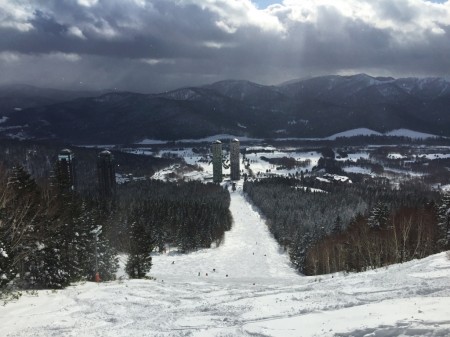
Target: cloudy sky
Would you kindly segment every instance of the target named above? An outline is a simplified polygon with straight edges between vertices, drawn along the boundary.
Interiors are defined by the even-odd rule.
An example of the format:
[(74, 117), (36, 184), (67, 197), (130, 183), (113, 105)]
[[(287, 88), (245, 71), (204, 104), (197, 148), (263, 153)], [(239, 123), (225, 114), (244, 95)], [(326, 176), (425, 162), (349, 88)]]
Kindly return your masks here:
[(0, 0), (0, 83), (27, 83), (46, 87), (131, 90), (145, 92), (158, 92), (184, 86), (205, 84), (224, 79), (246, 79), (264, 84), (275, 84), (291, 79), (330, 74), (351, 74), (363, 72), (373, 75), (406, 76), (433, 76), (450, 77), (450, 1), (402, 0), (148, 0)]

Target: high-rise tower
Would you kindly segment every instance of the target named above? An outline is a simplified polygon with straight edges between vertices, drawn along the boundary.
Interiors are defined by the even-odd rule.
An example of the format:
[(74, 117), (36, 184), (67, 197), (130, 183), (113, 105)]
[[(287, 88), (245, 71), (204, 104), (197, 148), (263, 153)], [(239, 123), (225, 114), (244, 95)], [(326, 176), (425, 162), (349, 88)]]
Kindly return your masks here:
[(239, 140), (235, 138), (235, 139), (231, 140), (230, 145), (230, 179), (233, 180), (239, 180), (240, 178), (240, 144)]
[(99, 188), (99, 192), (100, 196), (105, 197), (110, 197), (115, 194), (116, 186), (115, 172), (114, 157), (110, 151), (105, 150), (99, 153), (97, 161), (98, 180)]
[(222, 144), (220, 140), (216, 140), (212, 145), (212, 153), (213, 159), (212, 157), (213, 169), (213, 182), (218, 183), (222, 182)]
[(75, 157), (74, 153), (69, 149), (62, 149), (58, 155), (58, 159), (56, 164), (56, 168), (55, 172), (58, 186), (61, 191), (70, 190), (76, 190), (77, 185), (75, 163), (76, 165)]

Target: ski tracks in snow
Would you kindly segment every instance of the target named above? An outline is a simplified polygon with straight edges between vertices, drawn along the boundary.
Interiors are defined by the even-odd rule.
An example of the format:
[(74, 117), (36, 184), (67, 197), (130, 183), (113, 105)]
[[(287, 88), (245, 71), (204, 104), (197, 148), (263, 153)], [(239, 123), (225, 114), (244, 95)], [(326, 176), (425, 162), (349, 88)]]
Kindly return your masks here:
[(81, 337), (104, 336), (118, 337), (163, 336), (221, 337), (230, 336), (303, 336), (355, 336), (450, 336), (450, 262), (443, 253), (424, 259), (358, 274), (339, 274), (316, 277), (302, 277), (291, 268), (287, 255), (281, 251), (259, 214), (239, 190), (231, 193), (231, 210), (234, 220), (233, 228), (226, 233), (222, 246), (183, 255), (171, 253), (155, 256), (151, 274), (156, 280), (127, 280), (96, 284), (92, 283), (78, 284), (56, 292), (40, 291), (38, 296), (24, 295), (20, 300), (0, 308), (0, 335), (8, 337), (73, 336)]
[(262, 282), (277, 283), (282, 280), (286, 282), (298, 280), (299, 276), (291, 266), (287, 254), (281, 251), (279, 246), (270, 233), (264, 221), (256, 210), (245, 198), (240, 187), (236, 192), (231, 192), (231, 203), (230, 208), (234, 222), (230, 231), (226, 232), (223, 242), (218, 248), (202, 250), (184, 255), (171, 254), (155, 256), (153, 262), (151, 275), (159, 279), (185, 282), (189, 280), (195, 281), (206, 281), (210, 280), (224, 282), (247, 282), (252, 284)]

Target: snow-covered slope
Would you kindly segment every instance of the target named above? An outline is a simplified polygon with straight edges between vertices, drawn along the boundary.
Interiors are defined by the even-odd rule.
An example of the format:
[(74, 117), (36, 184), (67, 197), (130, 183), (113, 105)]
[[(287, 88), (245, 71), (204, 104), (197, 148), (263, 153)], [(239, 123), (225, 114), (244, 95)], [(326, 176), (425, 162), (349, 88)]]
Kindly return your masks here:
[(350, 130), (338, 133), (328, 137), (326, 138), (330, 140), (335, 140), (336, 138), (343, 137), (365, 136), (379, 135), (383, 135), (382, 134), (373, 130), (365, 128), (359, 128)]
[(92, 283), (78, 284), (61, 291), (40, 291), (38, 296), (26, 294), (16, 302), (0, 307), (0, 336), (115, 336), (192, 336), (196, 337), (225, 336), (356, 336), (450, 336), (450, 262), (444, 253), (420, 260), (358, 274), (305, 277), (296, 274), (289, 266), (289, 262), (270, 236), (263, 221), (239, 191), (232, 193), (231, 209), (235, 220), (234, 228), (226, 234), (223, 246), (182, 256), (169, 253), (155, 258), (151, 274), (157, 280), (129, 280), (96, 284)]
[(407, 137), (415, 139), (421, 139), (434, 138), (438, 137), (436, 135), (420, 132), (415, 131), (406, 129), (397, 129), (386, 133), (387, 136), (392, 136)]
[[(218, 134), (213, 136), (196, 139), (182, 139), (175, 141), (178, 143), (200, 143), (205, 142), (210, 143), (218, 139), (223, 140), (230, 140), (236, 138), (237, 138), (241, 141), (261, 141), (264, 139), (256, 138), (252, 138), (244, 136), (239, 136), (227, 134)], [(158, 144), (163, 144), (169, 142), (169, 141), (158, 140), (152, 139), (145, 139), (141, 141), (136, 143), (137, 144), (147, 145)]]
[(370, 129), (364, 128), (359, 128), (355, 129), (349, 130), (332, 135), (325, 139), (331, 140), (335, 140), (336, 138), (343, 137), (366, 136), (384, 136), (407, 137), (415, 139), (437, 138), (438, 136), (431, 134), (416, 131), (407, 129), (398, 129), (394, 130), (384, 133), (385, 134)]
[(232, 192), (231, 204), (230, 208), (234, 219), (233, 228), (225, 234), (224, 242), (216, 249), (208, 249), (185, 255), (170, 254), (154, 257), (154, 263), (151, 275), (159, 279), (178, 281), (192, 280), (193, 282), (204, 281), (221, 282), (236, 281), (250, 283), (272, 282), (283, 280), (294, 282), (298, 279), (298, 274), (292, 269), (287, 255), (283, 253), (277, 243), (270, 234), (266, 225), (259, 215), (245, 199), (238, 186), (238, 191)]

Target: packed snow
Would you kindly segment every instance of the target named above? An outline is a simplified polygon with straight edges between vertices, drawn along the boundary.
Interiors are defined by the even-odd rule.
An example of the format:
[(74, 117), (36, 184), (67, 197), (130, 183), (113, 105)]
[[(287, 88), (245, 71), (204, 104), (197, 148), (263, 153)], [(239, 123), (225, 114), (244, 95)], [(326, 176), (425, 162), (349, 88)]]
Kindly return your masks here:
[(174, 252), (154, 257), (154, 265), (150, 274), (158, 279), (178, 281), (183, 279), (192, 278), (193, 282), (234, 282), (238, 281), (252, 283), (271, 282), (274, 278), (291, 282), (297, 279), (298, 275), (291, 266), (288, 257), (271, 236), (267, 227), (257, 211), (246, 201), (239, 186), (237, 192), (231, 192), (231, 204), (230, 208), (235, 222), (231, 230), (226, 233), (223, 244), (214, 249), (207, 249), (188, 254), (179, 254)]
[(149, 275), (153, 280), (124, 280), (101, 283), (80, 283), (59, 291), (45, 290), (23, 295), (20, 299), (0, 307), (0, 328), (2, 336), (87, 336), (193, 336), (197, 337), (224, 336), (357, 336), (450, 336), (450, 261), (444, 252), (425, 259), (356, 274), (339, 274), (311, 277), (299, 276), (290, 265), (286, 254), (270, 235), (264, 220), (246, 199), (239, 186), (238, 191), (231, 193), (231, 209), (234, 219), (233, 227), (225, 236), (223, 244), (218, 247), (183, 255), (171, 251), (153, 257), (154, 265)]

